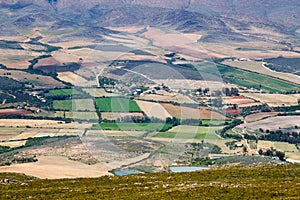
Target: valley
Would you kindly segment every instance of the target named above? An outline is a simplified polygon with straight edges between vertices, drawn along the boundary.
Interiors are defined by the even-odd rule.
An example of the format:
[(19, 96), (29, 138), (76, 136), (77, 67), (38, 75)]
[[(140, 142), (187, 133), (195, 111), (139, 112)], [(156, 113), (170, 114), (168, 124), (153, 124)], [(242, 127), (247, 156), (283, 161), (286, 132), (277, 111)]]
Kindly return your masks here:
[[(272, 10), (264, 16), (264, 10), (257, 10), (258, 17), (244, 11), (248, 9), (249, 3), (235, 5), (202, 1), (167, 1), (163, 7), (158, 1), (116, 1), (112, 3), (105, 1), (43, 1), (27, 0), (22, 2), (16, 1), (0, 1), (0, 16), (3, 28), (0, 33), (0, 172), (16, 172), (44, 179), (95, 177), (113, 175), (122, 170), (132, 173), (146, 173), (169, 172), (172, 166), (206, 167), (217, 170), (221, 166), (227, 165), (267, 163), (272, 164), (300, 163), (300, 118), (300, 80), (298, 74), (299, 50), (299, 30), (293, 30), (295, 21), (284, 24), (271, 12), (277, 12), (281, 15), (287, 7), (283, 6), (283, 11), (267, 6), (261, 9)], [(219, 11), (223, 4), (229, 11)], [(294, 3), (298, 5), (297, 1), (290, 1), (287, 5)], [(240, 10), (234, 13), (232, 9)]]

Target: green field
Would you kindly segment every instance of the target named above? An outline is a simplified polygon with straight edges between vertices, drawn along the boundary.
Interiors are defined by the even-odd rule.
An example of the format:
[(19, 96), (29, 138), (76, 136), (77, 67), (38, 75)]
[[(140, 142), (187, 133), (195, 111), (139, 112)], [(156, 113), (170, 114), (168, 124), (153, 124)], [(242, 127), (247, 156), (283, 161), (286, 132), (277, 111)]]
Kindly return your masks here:
[(96, 100), (96, 104), (100, 112), (142, 112), (142, 111), (134, 100), (132, 100), (125, 98), (97, 98)]
[(225, 122), (229, 123), (232, 121), (230, 120), (212, 120), (208, 119), (206, 120), (201, 120), (202, 125), (208, 126), (212, 125), (210, 126), (221, 126), (225, 124), (223, 123), (227, 123)]
[(48, 94), (48, 96), (65, 96), (80, 95), (84, 95), (84, 93), (78, 90), (74, 89), (57, 89), (53, 90), (50, 90)]
[(64, 179), (60, 180), (50, 180), (36, 179), (20, 174), (6, 173), (0, 174), (0, 180), (14, 180), (7, 183), (0, 183), (1, 199), (88, 199), (117, 200), (122, 199), (139, 200), (144, 199), (153, 200), (162, 199), (166, 200), (199, 199), (267, 199), (299, 199), (299, 191), (300, 165), (284, 164), (286, 165), (265, 165), (254, 166), (234, 166), (218, 168), (207, 171), (194, 172), (190, 173), (165, 173), (133, 175), (120, 177), (114, 176), (108, 176), (97, 178)]
[(53, 106), (54, 110), (61, 111), (95, 111), (94, 103), (92, 99), (74, 99), (72, 100), (57, 100), (53, 101)]
[(155, 123), (101, 123), (93, 126), (93, 129), (108, 130), (116, 130), (133, 131), (162, 131), (170, 129), (172, 126), (171, 124)]
[(169, 138), (188, 139), (218, 139), (220, 138), (216, 135), (215, 131), (220, 130), (224, 127), (220, 126), (218, 127), (216, 126), (212, 127), (192, 126), (186, 126), (182, 125), (173, 128), (166, 132), (161, 132), (154, 135), (153, 137), (165, 138)]
[(219, 65), (218, 68), (223, 78), (231, 83), (247, 87), (248, 88), (253, 88), (260, 89), (260, 84), (262, 89), (271, 92), (279, 92), (296, 91), (300, 91), (300, 87), (299, 85), (287, 82), (277, 79), (263, 75), (255, 73), (231, 68), (224, 66)]
[(95, 112), (69, 112), (61, 111), (57, 111), (55, 114), (56, 117), (72, 119), (85, 120), (97, 120), (99, 119), (97, 113)]

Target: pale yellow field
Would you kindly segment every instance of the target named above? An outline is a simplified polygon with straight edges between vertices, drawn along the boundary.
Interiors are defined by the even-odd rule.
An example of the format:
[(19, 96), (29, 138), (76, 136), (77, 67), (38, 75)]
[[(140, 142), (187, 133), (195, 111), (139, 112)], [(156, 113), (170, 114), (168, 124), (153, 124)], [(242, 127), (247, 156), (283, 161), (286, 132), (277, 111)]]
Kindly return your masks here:
[(230, 88), (232, 87), (236, 88), (237, 86), (233, 84), (229, 84), (223, 83), (221, 79), (220, 78), (220, 82), (213, 81), (197, 80), (178, 79), (167, 79), (163, 80), (154, 80), (155, 82), (162, 83), (171, 88), (172, 89), (179, 89), (183, 90), (188, 89), (209, 88), (211, 91), (218, 90), (222, 90), (222, 88), (226, 87)]
[(88, 136), (98, 136), (115, 137), (126, 137), (130, 136), (135, 137), (139, 137), (146, 133), (145, 131), (121, 131), (105, 130), (88, 130), (86, 134)]
[(82, 124), (81, 126), (78, 125), (74, 123), (66, 123), (58, 121), (50, 120), (30, 120), (24, 119), (20, 120), (12, 119), (0, 119), (0, 126), (9, 127), (24, 127), (28, 126), (36, 128), (42, 128), (61, 129), (72, 129), (83, 126), (84, 127), (90, 127), (91, 125)]
[(71, 112), (57, 111), (56, 113), (55, 111), (55, 116), (58, 117), (65, 118), (63, 117), (68, 118), (82, 120), (97, 120), (98, 118), (98, 116), (96, 112)]
[(129, 26), (127, 27), (106, 27), (109, 29), (118, 31), (123, 32), (132, 33), (136, 33), (144, 29), (145, 28), (147, 27), (143, 26)]
[(0, 146), (7, 146), (11, 148), (19, 147), (25, 145), (26, 141), (27, 140), (22, 140), (24, 141), (18, 141), (4, 142), (0, 142)]
[[(211, 43), (202, 42), (198, 43), (199, 46), (209, 52), (211, 52), (222, 56), (223, 57), (227, 57), (248, 58), (266, 58), (282, 56), (285, 57), (299, 57), (299, 54), (292, 52), (288, 51), (284, 51), (280, 50), (285, 47), (282, 45), (277, 45), (276, 43), (272, 42), (259, 42), (255, 41), (255, 42), (232, 43), (215, 43), (209, 42)], [(237, 48), (257, 48), (257, 50), (249, 50), (245, 51), (237, 50)]]
[(252, 122), (243, 124), (238, 126), (238, 127), (242, 128), (245, 127), (251, 130), (259, 130), (259, 128), (262, 128), (264, 130), (277, 130), (280, 128), (292, 128), (296, 126), (300, 126), (300, 116), (277, 116), (273, 117), (269, 117), (271, 118), (264, 119), (257, 121)]
[(30, 138), (32, 138), (39, 133), (37, 132), (39, 131), (34, 130), (30, 130), (30, 131), (27, 130), (25, 131), (19, 135), (16, 135), (18, 136), (12, 138), (11, 140), (22, 140)]
[(109, 97), (120, 96), (119, 94), (111, 93), (106, 92), (105, 89), (101, 88), (83, 88), (83, 91), (87, 92), (90, 95), (97, 98), (98, 97)]
[(251, 61), (226, 61), (222, 63), (224, 64), (242, 69), (248, 70), (259, 73), (282, 79), (290, 82), (294, 82), (295, 83), (300, 84), (300, 78), (299, 76), (287, 73), (283, 73), (274, 71), (264, 66), (265, 63), (261, 62)]
[(259, 140), (257, 145), (257, 149), (270, 149), (272, 147), (277, 150), (279, 151), (288, 152), (299, 152), (295, 145), (294, 144), (290, 144), (286, 142), (279, 142), (267, 141), (263, 141)]
[(66, 82), (73, 84), (71, 85), (80, 86), (89, 86), (90, 84), (87, 80), (77, 74), (76, 74), (72, 72), (59, 72), (58, 74), (58, 78), (63, 81)]
[(169, 102), (186, 103), (195, 103), (195, 101), (194, 101), (188, 97), (184, 95), (180, 94), (176, 94), (176, 96), (172, 97), (173, 96), (168, 96), (152, 94), (144, 94), (146, 95), (139, 96), (138, 99), (143, 100), (149, 101), (150, 100), (158, 101)]
[(88, 165), (83, 163), (79, 162), (72, 161), (65, 157), (55, 156), (42, 156), (38, 157), (38, 161), (34, 163), (19, 164), (8, 166), (0, 167), (0, 172), (7, 172), (24, 173), (27, 175), (45, 179), (45, 178), (50, 179), (70, 178), (89, 177), (98, 177), (108, 175), (113, 175), (108, 172), (110, 168), (103, 164)]
[(242, 93), (241, 95), (254, 99), (263, 103), (267, 103), (269, 106), (273, 107), (285, 105), (285, 106), (298, 105), (298, 99), (300, 98), (300, 94), (287, 95), (283, 94), (273, 94), (255, 93)]
[(239, 108), (249, 107), (254, 106), (262, 105), (262, 103), (260, 102), (253, 102), (255, 103), (251, 103), (243, 104), (239, 105)]
[(247, 123), (257, 121), (267, 117), (271, 117), (276, 115), (279, 113), (273, 112), (266, 112), (268, 113), (260, 112), (262, 113), (257, 113), (249, 115), (245, 118), (245, 120)]
[(38, 56), (40, 56), (40, 53), (24, 50), (20, 50), (4, 49), (0, 49), (0, 63), (4, 65), (8, 68), (25, 69), (27, 69), (28, 68), (30, 64), (29, 60), (31, 60)]
[(169, 117), (172, 118), (172, 117), (166, 110), (163, 106), (158, 103), (149, 102), (143, 101), (138, 101), (140, 100), (136, 101), (138, 105), (145, 113), (149, 118), (153, 117), (158, 118), (164, 120)]
[(107, 120), (117, 120), (121, 118), (128, 117), (138, 117), (142, 118), (143, 116), (143, 114), (141, 113), (120, 113), (106, 112), (102, 112), (101, 114), (101, 118)]
[[(80, 111), (96, 111), (94, 104), (94, 101), (91, 99), (74, 99), (73, 101), (72, 99), (73, 109), (73, 110)], [(75, 116), (77, 116), (81, 113), (74, 113), (78, 115)]]

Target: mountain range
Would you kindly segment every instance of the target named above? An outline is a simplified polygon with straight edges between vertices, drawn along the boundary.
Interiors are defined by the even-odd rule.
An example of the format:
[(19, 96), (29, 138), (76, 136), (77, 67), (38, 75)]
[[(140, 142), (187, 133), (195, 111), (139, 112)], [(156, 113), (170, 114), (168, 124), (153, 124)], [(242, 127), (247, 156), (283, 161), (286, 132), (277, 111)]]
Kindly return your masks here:
[(49, 29), (55, 29), (73, 27), (94, 27), (140, 25), (167, 26), (184, 32), (207, 31), (218, 33), (234, 40), (243, 41), (243, 37), (237, 36), (234, 30), (247, 30), (251, 26), (269, 29), (282, 33), (294, 36), (298, 35), (300, 12), (300, 1), (294, 0), (287, 1), (283, 0), (187, 0), (91, 0), (87, 1), (81, 0), (0, 0), (1, 9), (0, 16), (1, 25), (3, 28), (0, 33), (2, 35), (11, 35), (18, 34), (16, 29), (27, 27), (49, 26)]

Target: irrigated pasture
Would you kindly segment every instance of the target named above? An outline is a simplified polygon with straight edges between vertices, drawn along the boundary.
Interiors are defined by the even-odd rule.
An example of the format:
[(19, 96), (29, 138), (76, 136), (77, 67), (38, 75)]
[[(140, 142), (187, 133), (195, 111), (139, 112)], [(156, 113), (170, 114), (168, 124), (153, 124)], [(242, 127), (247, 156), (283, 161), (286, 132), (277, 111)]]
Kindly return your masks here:
[(56, 89), (54, 90), (50, 90), (49, 92), (49, 96), (67, 96), (78, 95), (82, 95), (83, 93), (75, 89)]
[(62, 111), (57, 111), (55, 114), (56, 117), (72, 119), (83, 120), (98, 120), (98, 116), (96, 112), (74, 112), (76, 111), (72, 112)]
[(245, 70), (251, 71), (262, 74), (281, 79), (289, 82), (293, 82), (297, 84), (300, 84), (300, 77), (292, 74), (284, 73), (273, 71), (268, 68), (264, 66), (264, 62), (250, 61), (224, 61), (223, 64), (231, 66)]
[(57, 100), (53, 101), (53, 107), (55, 110), (62, 111), (95, 111), (95, 108), (94, 103), (92, 99), (75, 99), (71, 100)]
[(95, 100), (99, 111), (102, 112), (142, 112), (142, 111), (134, 100), (129, 99), (125, 98), (98, 98)]
[(259, 74), (252, 72), (245, 71), (241, 70), (219, 65), (218, 68), (223, 78), (224, 79), (234, 84), (240, 85), (249, 88), (262, 89), (271, 92), (279, 92), (296, 91), (300, 91), (300, 87), (299, 85), (284, 81), (264, 75)]
[(107, 130), (114, 130), (131, 131), (156, 131), (167, 130), (173, 126), (171, 124), (155, 123), (101, 123), (92, 127), (94, 128), (92, 129)]
[(161, 132), (154, 135), (153, 137), (167, 138), (186, 139), (213, 139), (217, 140), (219, 138), (216, 134), (215, 132), (218, 130), (220, 130), (224, 127), (221, 126), (217, 127), (216, 126), (212, 127), (192, 126), (187, 126), (182, 125), (175, 127), (166, 132)]

